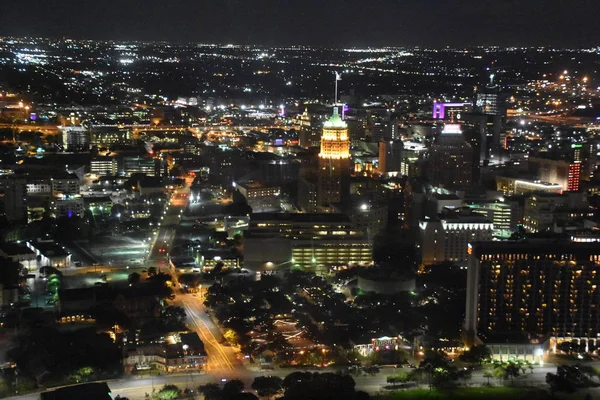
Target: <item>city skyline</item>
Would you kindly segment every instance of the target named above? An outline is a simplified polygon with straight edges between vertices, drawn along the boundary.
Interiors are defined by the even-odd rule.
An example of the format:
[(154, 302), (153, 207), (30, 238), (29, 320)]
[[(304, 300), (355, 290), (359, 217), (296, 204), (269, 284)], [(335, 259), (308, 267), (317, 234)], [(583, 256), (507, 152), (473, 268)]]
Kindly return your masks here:
[(368, 3), (351, 0), (342, 3), (309, 1), (285, 4), (269, 0), (260, 0), (251, 3), (234, 0), (198, 3), (187, 0), (167, 5), (156, 0), (146, 2), (143, 7), (131, 1), (119, 2), (112, 0), (99, 3), (86, 0), (75, 6), (69, 2), (47, 1), (40, 4), (16, 4), (0, 12), (0, 36), (67, 37), (75, 39), (158, 41), (280, 45), (347, 46), (463, 46), (486, 45), (511, 46), (593, 46), (600, 30), (594, 22), (594, 11), (599, 7), (591, 0), (577, 0), (566, 3), (558, 1), (464, 1), (458, 6), (449, 2), (430, 3), (410, 1), (399, 4), (386, 0), (375, 3)]

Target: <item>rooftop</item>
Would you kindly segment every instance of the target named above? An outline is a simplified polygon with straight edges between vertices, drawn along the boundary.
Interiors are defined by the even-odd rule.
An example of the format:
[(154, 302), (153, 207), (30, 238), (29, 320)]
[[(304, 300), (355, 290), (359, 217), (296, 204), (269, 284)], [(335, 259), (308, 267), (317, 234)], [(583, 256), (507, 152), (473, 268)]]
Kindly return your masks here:
[(34, 254), (34, 252), (25, 245), (20, 243), (2, 243), (0, 246), (0, 251), (9, 256), (21, 255), (26, 254)]
[(522, 241), (496, 241), (476, 242), (472, 244), (474, 253), (479, 255), (486, 254), (524, 254), (547, 255), (560, 255), (577, 254), (585, 256), (592, 254), (600, 254), (600, 242), (572, 242), (568, 239), (560, 238), (555, 239), (541, 238), (539, 239), (530, 239)]
[(338, 113), (337, 108), (334, 108), (334, 111), (331, 117), (325, 122), (324, 123), (324, 127), (326, 128), (341, 129), (345, 129), (347, 128), (347, 124), (342, 119)]
[(258, 213), (250, 215), (250, 222), (261, 221), (288, 221), (292, 223), (347, 223), (351, 222), (350, 218), (345, 214), (337, 213)]

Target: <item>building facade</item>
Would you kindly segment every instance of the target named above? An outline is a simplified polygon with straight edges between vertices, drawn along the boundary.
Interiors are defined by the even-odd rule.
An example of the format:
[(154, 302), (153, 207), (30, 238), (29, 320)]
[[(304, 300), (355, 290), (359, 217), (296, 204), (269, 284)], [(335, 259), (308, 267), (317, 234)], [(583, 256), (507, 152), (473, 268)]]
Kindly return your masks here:
[(486, 242), (474, 243), (469, 247), (469, 254), (465, 329), (468, 341), (475, 342), (495, 334), (519, 334), (541, 338), (549, 336), (557, 338), (598, 338), (600, 334), (600, 243), (574, 243), (567, 240), (554, 242), (529, 240), (529, 241)]
[(460, 264), (466, 264), (468, 260), (468, 244), (475, 241), (488, 240), (492, 240), (494, 232), (494, 225), (486, 217), (478, 215), (461, 216), (457, 215), (450, 218), (445, 218), (426, 220), (420, 222), (422, 261), (425, 264), (433, 264), (448, 261)]
[(471, 147), (465, 140), (462, 134), (461, 126), (457, 124), (446, 124), (442, 132), (430, 149), (429, 154), (429, 179), (434, 186), (452, 188), (460, 188), (469, 186), (472, 182), (473, 158), (473, 152)]
[(350, 142), (347, 125), (341, 118), (338, 113), (335, 107), (334, 112), (331, 118), (324, 123), (323, 132), (321, 139), (321, 146), (319, 156), (319, 164), (317, 194), (317, 208), (327, 211), (331, 211), (333, 204), (346, 204), (349, 196), (350, 178)]

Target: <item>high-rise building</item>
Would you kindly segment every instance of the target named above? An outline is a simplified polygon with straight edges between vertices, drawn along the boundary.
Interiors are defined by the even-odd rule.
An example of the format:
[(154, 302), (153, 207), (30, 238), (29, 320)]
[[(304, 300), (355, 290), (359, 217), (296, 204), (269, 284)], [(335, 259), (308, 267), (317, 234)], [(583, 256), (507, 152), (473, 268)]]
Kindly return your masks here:
[(317, 185), (318, 181), (317, 177), (318, 169), (310, 166), (300, 168), (298, 182), (298, 205), (301, 210), (306, 213), (317, 213)]
[(583, 163), (581, 178), (584, 180), (588, 181), (593, 179), (598, 161), (598, 143), (593, 140), (584, 145), (583, 150), (584, 156), (582, 160), (582, 165)]
[(490, 74), (490, 83), (481, 89), (475, 91), (474, 113), (463, 113), (462, 118), (473, 128), (473, 133), (479, 136), (476, 140), (479, 153), (479, 159), (482, 164), (488, 164), (493, 157), (499, 154), (501, 147), (501, 134), (504, 128), (504, 124), (506, 115), (506, 109), (502, 95), (500, 91), (500, 86), (494, 83), (494, 74)]
[(90, 171), (92, 174), (103, 175), (117, 175), (118, 171), (118, 164), (117, 159), (113, 157), (109, 157), (97, 156), (90, 161)]
[(65, 126), (60, 128), (62, 132), (62, 139), (64, 148), (72, 151), (75, 150), (89, 150), (91, 140), (90, 139), (90, 132), (88, 128), (81, 126)]
[(427, 153), (427, 149), (422, 143), (410, 142), (403, 142), (402, 150), (401, 154), (400, 175), (409, 177), (414, 178), (418, 176), (418, 171), (417, 164), (422, 161)]
[(472, 182), (472, 160), (473, 156), (472, 147), (465, 141), (459, 124), (446, 124), (442, 132), (437, 138), (436, 142), (431, 147), (429, 153), (429, 179), (434, 186), (441, 186), (451, 188), (459, 188), (469, 186)]
[(497, 334), (518, 334), (544, 340), (549, 336), (556, 341), (562, 338), (597, 341), (600, 336), (600, 243), (576, 243), (568, 241), (529, 240), (518, 242), (510, 241), (473, 243), (469, 248), (465, 333), (468, 342), (473, 343)]
[(331, 207), (336, 204), (344, 205), (347, 201), (349, 196), (350, 176), (350, 142), (347, 125), (341, 118), (336, 107), (330, 119), (324, 123), (319, 156), (319, 164), (317, 194), (317, 207), (326, 210), (331, 211)]
[(483, 215), (490, 221), (492, 221), (494, 226), (494, 237), (499, 238), (508, 238), (517, 227), (517, 217), (516, 219), (517, 210), (508, 203), (500, 202), (492, 203), (494, 202), (481, 202), (483, 203), (470, 204), (469, 207), (475, 213)]
[(379, 142), (379, 158), (378, 169), (380, 173), (392, 176), (397, 175), (400, 171), (403, 147), (403, 142), (399, 140), (393, 141), (382, 140), (384, 141)]
[(90, 141), (92, 145), (103, 147), (109, 146), (117, 144), (125, 145), (133, 143), (133, 135), (131, 130), (114, 127), (93, 127), (91, 131), (91, 137)]
[(151, 157), (127, 156), (121, 159), (122, 166), (121, 170), (123, 175), (128, 176), (135, 174), (144, 174), (148, 176), (160, 176), (160, 171), (159, 166), (157, 162), (158, 161)]
[(563, 194), (543, 193), (537, 193), (526, 198), (524, 210), (523, 223), (524, 228), (533, 233), (551, 231), (554, 227), (557, 217), (557, 213), (568, 211), (573, 214), (583, 212), (584, 216), (589, 210), (589, 205), (585, 196), (581, 193), (567, 193)]
[(487, 217), (479, 214), (471, 213), (462, 210), (460, 211), (448, 212), (439, 218), (429, 219), (424, 220), (419, 223), (421, 236), (422, 262), (425, 264), (432, 264), (447, 261), (466, 264), (468, 257), (468, 244), (473, 241), (483, 241), (492, 239), (494, 231), (493, 223), (487, 219)]
[(246, 182), (236, 182), (235, 186), (237, 189), (244, 197), (254, 213), (273, 211), (280, 209), (280, 197), (281, 189), (277, 186), (269, 186), (257, 181), (250, 180)]
[(575, 161), (569, 165), (568, 179), (567, 184), (567, 191), (579, 191), (580, 182), (581, 168), (581, 161)]
[(27, 216), (26, 197), (27, 199), (27, 182), (25, 177), (21, 177), (13, 174), (0, 175), (0, 215), (4, 216), (9, 221), (21, 221), (26, 220)]
[(306, 108), (305, 111), (296, 117), (296, 123), (300, 124), (299, 141), (299, 145), (304, 148), (318, 147), (320, 144), (320, 140), (321, 132), (320, 128), (323, 121), (323, 115), (310, 114)]

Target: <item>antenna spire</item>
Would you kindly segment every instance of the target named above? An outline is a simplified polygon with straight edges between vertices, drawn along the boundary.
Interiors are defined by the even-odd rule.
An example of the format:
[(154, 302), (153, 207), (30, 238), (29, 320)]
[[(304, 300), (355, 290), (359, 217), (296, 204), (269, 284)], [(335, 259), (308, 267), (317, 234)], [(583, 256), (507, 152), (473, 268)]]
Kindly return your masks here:
[(341, 79), (341, 75), (339, 72), (335, 71), (335, 95), (334, 106), (337, 106), (338, 102), (338, 81), (342, 80)]

